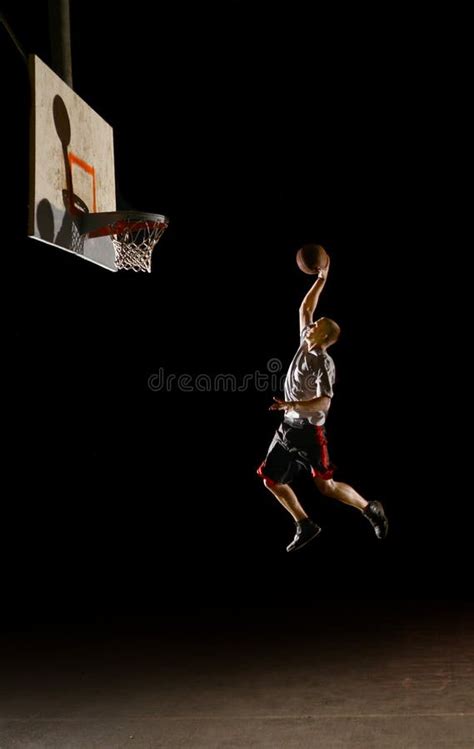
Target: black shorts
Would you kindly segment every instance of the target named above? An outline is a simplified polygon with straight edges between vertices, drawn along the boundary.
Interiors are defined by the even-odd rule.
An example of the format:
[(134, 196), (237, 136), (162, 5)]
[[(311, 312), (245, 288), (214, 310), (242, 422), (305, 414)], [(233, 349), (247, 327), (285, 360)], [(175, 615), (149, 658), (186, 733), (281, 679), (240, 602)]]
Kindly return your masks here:
[(330, 462), (327, 444), (326, 433), (323, 426), (316, 426), (307, 422), (300, 426), (293, 426), (284, 420), (276, 431), (265, 459), (257, 471), (258, 475), (277, 483), (290, 483), (300, 472), (309, 471), (313, 477), (318, 477), (326, 480), (332, 478), (335, 468)]

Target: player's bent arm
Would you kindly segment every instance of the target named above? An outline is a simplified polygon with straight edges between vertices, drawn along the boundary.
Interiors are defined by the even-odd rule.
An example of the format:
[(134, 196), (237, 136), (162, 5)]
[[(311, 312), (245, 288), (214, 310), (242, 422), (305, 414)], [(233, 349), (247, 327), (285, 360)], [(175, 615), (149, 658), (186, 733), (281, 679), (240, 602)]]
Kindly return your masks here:
[(331, 404), (331, 398), (328, 396), (322, 396), (316, 398), (303, 401), (295, 401), (291, 402), (290, 410), (297, 412), (302, 411), (306, 415), (309, 413), (314, 413), (320, 411), (328, 412)]
[(295, 411), (297, 414), (300, 410), (305, 417), (309, 413), (314, 413), (320, 411), (328, 412), (331, 402), (331, 397), (327, 396), (322, 396), (316, 398), (303, 401), (285, 401), (274, 397), (274, 403), (269, 408), (269, 410), (287, 410)]

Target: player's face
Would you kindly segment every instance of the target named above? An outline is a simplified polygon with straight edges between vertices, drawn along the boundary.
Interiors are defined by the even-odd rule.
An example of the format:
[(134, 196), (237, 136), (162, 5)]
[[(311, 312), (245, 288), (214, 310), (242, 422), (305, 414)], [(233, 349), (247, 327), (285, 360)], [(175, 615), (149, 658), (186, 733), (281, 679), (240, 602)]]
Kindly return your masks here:
[(305, 340), (308, 346), (308, 350), (311, 350), (316, 347), (322, 344), (326, 337), (325, 327), (323, 318), (313, 322), (305, 335)]

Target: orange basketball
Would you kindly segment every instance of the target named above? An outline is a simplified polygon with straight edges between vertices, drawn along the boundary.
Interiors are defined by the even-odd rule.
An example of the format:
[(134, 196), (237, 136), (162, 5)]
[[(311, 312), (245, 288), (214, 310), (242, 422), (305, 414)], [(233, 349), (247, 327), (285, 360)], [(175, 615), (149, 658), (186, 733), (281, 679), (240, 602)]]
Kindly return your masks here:
[(320, 269), (323, 270), (328, 266), (329, 258), (325, 250), (321, 245), (309, 243), (302, 246), (297, 252), (296, 259), (298, 266), (304, 273), (311, 274), (316, 274)]

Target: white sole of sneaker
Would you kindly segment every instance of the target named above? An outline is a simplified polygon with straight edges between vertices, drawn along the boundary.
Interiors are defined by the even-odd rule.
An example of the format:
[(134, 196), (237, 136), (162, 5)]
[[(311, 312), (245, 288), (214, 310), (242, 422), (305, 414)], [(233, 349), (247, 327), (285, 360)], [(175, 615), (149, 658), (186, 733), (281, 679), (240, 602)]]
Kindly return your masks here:
[(287, 547), (286, 551), (289, 553), (299, 550), (305, 546), (309, 543), (320, 534), (321, 530), (321, 528), (319, 528), (312, 536), (302, 543), (297, 546), (293, 548), (289, 548)]

